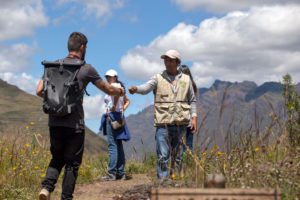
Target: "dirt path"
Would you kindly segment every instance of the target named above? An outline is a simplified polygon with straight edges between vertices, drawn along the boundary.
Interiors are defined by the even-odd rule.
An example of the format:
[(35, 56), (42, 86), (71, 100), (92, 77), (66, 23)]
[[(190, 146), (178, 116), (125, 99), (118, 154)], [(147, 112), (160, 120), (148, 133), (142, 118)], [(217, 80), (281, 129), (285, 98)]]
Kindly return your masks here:
[[(145, 174), (134, 174), (131, 180), (122, 180), (105, 182), (95, 181), (91, 184), (76, 184), (76, 186), (74, 194), (74, 200), (112, 200), (112, 197), (119, 195), (120, 195), (125, 191), (135, 186), (150, 183), (151, 181), (149, 177)], [(57, 188), (53, 195), (51, 196), (51, 200), (60, 200), (60, 195), (61, 189)]]

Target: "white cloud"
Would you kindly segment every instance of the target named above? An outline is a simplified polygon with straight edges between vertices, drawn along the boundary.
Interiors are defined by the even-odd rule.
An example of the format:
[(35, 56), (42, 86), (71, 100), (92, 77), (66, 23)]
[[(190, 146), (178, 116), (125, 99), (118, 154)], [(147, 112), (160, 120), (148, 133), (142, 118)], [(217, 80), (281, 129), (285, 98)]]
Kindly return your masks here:
[(279, 0), (172, 0), (170, 1), (178, 5), (181, 9), (185, 11), (199, 9), (203, 8), (209, 11), (212, 11), (218, 13), (226, 13), (230, 11), (241, 10), (249, 9), (250, 7), (255, 6), (275, 5), (282, 4), (295, 3), (299, 3), (299, 0), (283, 0), (285, 1)]
[(39, 79), (34, 78), (31, 76), (25, 73), (19, 74), (8, 72), (4, 72), (6, 73), (0, 73), (0, 78), (10, 84), (15, 85), (22, 90), (31, 94), (35, 94), (35, 92)]
[(33, 46), (30, 46), (26, 44), (22, 43), (19, 44), (15, 44), (10, 46), (6, 45), (1, 45), (0, 43), (0, 72), (20, 72), (24, 71), (32, 64), (30, 60), (31, 56), (33, 56), (38, 50), (37, 44), (33, 44)]
[(18, 0), (1, 0), (0, 15), (0, 41), (11, 40), (20, 38), (25, 37), (32, 36), (34, 32), (34, 29), (39, 27), (46, 26), (48, 22), (48, 18), (45, 15), (41, 1), (42, 0), (28, 0), (24, 1)]
[(85, 115), (85, 119), (99, 119), (105, 111), (104, 98), (105, 97), (101, 94), (99, 94), (95, 96), (85, 96), (84, 99), (83, 104)]
[[(112, 10), (118, 9), (123, 7), (124, 1), (125, 0), (57, 0), (57, 6), (61, 7), (65, 5), (70, 5), (72, 2), (72, 10), (75, 7), (78, 11), (77, 12), (73, 13), (78, 15), (78, 12), (79, 11), (83, 11), (84, 15), (83, 13), (84, 18), (91, 16), (96, 17), (99, 21), (98, 23), (101, 25), (105, 24), (107, 20), (111, 17), (112, 13)], [(58, 18), (53, 22), (57, 24), (57, 20), (61, 20), (65, 18), (68, 18), (68, 16), (63, 16)], [(78, 4), (80, 5), (78, 6), (74, 5), (74, 2)], [(68, 15), (70, 14), (68, 11)]]
[(210, 18), (203, 21), (198, 26), (180, 23), (172, 29), (166, 35), (161, 35), (156, 38), (147, 46), (138, 46), (123, 56), (120, 62), (120, 66), (126, 75), (136, 80), (147, 80), (150, 75), (160, 72), (164, 67), (160, 55), (168, 49), (177, 49), (181, 54), (184, 62), (192, 62), (191, 70), (195, 79), (199, 86), (207, 86), (211, 84), (206, 82), (218, 79), (232, 81), (237, 81), (250, 80), (255, 81), (259, 84), (265, 81), (279, 81), (285, 73), (291, 73), (295, 81), (300, 81), (300, 40), (299, 36), (300, 28), (300, 10), (300, 5), (287, 5), (285, 6), (273, 6), (253, 7), (249, 11), (241, 12), (232, 12), (221, 18)]

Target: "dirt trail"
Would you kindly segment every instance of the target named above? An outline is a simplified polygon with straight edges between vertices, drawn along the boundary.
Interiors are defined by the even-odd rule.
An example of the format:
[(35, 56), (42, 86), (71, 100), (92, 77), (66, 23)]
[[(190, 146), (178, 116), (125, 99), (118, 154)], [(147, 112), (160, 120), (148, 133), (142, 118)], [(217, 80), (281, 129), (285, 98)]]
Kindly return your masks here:
[[(116, 196), (120, 195), (125, 191), (135, 186), (140, 185), (146, 184), (151, 182), (150, 178), (145, 174), (134, 174), (131, 180), (122, 180), (105, 182), (101, 182), (96, 180), (92, 183), (90, 184), (76, 184), (76, 186), (74, 194), (74, 200), (112, 200), (113, 197)], [(54, 193), (51, 197), (51, 200), (60, 200), (60, 195), (61, 189), (57, 188)]]

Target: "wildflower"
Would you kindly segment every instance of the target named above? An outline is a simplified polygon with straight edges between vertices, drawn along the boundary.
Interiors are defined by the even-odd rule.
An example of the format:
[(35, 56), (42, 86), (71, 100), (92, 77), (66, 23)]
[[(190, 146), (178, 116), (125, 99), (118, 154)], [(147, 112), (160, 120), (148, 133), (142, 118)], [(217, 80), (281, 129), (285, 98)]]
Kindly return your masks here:
[(34, 122), (30, 122), (31, 126), (32, 125), (36, 124)]
[(25, 144), (26, 147), (30, 147), (30, 145), (29, 144)]
[(288, 136), (285, 134), (283, 134), (282, 137), (285, 138)]
[(22, 171), (26, 171), (26, 168), (22, 168)]
[(26, 129), (29, 129), (28, 125), (27, 127), (26, 125)]
[(274, 117), (274, 120), (277, 120), (278, 118), (279, 117)]
[(83, 174), (84, 172), (84, 170), (82, 169), (80, 169), (80, 173)]
[(11, 160), (13, 156), (11, 155), (9, 155), (9, 157)]
[(217, 151), (217, 155), (220, 156), (224, 155), (224, 153), (218, 152)]
[(20, 176), (23, 176), (23, 173), (20, 173)]
[(42, 135), (39, 133), (36, 135), (40, 137)]
[(227, 166), (226, 162), (225, 164), (224, 162), (224, 168), (228, 167)]
[(274, 113), (272, 111), (269, 115), (270, 117), (273, 116)]
[(8, 151), (8, 148), (5, 148), (5, 151)]
[(89, 165), (87, 165), (87, 168), (90, 169), (92, 167)]
[(174, 172), (172, 175), (172, 179), (176, 180), (176, 174)]
[(36, 169), (38, 169), (38, 166), (33, 167)]
[(41, 174), (41, 176), (39, 177), (44, 178), (45, 176), (45, 174)]
[(213, 149), (214, 151), (215, 149), (215, 151), (220, 149), (216, 144)]
[(15, 166), (11, 169), (16, 170), (16, 166)]
[(255, 150), (256, 152), (259, 151), (259, 147), (256, 147)]
[(201, 154), (204, 156), (206, 156), (208, 154), (205, 152)]

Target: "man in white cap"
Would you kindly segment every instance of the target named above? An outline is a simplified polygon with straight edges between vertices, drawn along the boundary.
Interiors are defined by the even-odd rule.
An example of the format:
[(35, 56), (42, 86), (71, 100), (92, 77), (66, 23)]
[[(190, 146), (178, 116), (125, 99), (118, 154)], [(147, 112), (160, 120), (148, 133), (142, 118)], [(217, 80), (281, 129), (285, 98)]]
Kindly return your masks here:
[(182, 155), (183, 151), (182, 138), (186, 131), (186, 127), (189, 123), (191, 115), (192, 119), (191, 125), (192, 133), (196, 133), (197, 123), (196, 100), (190, 77), (177, 70), (181, 62), (181, 58), (179, 52), (175, 50), (169, 50), (160, 57), (164, 60), (164, 63), (166, 68), (163, 72), (152, 77), (149, 81), (142, 85), (138, 86), (132, 86), (128, 89), (131, 94), (137, 93), (140, 94), (147, 94), (151, 91), (154, 91), (154, 104), (155, 108), (154, 119), (154, 125), (156, 128), (156, 133), (155, 137), (156, 141), (156, 148), (158, 160), (157, 163), (157, 175), (158, 179), (164, 178), (168, 177), (168, 162), (171, 153), (172, 161), (176, 162), (177, 172), (173, 174), (173, 162), (171, 167), (170, 178), (180, 174)]

